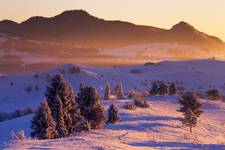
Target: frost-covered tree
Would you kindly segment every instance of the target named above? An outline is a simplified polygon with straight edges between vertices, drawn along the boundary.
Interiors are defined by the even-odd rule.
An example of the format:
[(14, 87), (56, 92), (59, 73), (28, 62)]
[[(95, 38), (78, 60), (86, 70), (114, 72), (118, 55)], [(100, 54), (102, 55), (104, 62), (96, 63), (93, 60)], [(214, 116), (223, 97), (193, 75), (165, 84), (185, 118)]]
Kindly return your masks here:
[(109, 83), (107, 82), (105, 87), (104, 96), (104, 100), (109, 100), (110, 99), (111, 89)]
[[(194, 127), (197, 123), (197, 117), (200, 117), (201, 113), (203, 113), (203, 111), (201, 109), (202, 104), (199, 101), (195, 93), (191, 92), (186, 92), (181, 98), (179, 101), (179, 102), (181, 106), (179, 110), (178, 111), (183, 113), (184, 117), (184, 118), (181, 123), (185, 123), (185, 120), (184, 122), (183, 120), (184, 120), (186, 119), (187, 120), (191, 118), (189, 117), (192, 117), (191, 119), (195, 119), (190, 123), (194, 124), (191, 126)], [(194, 113), (192, 114), (190, 113)], [(196, 122), (195, 120), (196, 118)], [(190, 128), (190, 125), (189, 126)], [(191, 114), (191, 116), (190, 115)]]
[(157, 82), (153, 82), (152, 85), (150, 92), (150, 94), (153, 96), (157, 96), (155, 95), (159, 94), (159, 88), (157, 84)]
[(167, 95), (169, 92), (169, 88), (167, 84), (165, 82), (161, 81), (159, 84), (159, 95)]
[(178, 88), (176, 82), (175, 81), (171, 83), (169, 87), (169, 95), (176, 95), (178, 90)]
[(91, 128), (94, 129), (101, 128), (105, 122), (106, 120), (104, 113), (104, 109), (99, 102), (100, 102), (100, 98), (98, 93), (95, 87), (89, 86), (91, 87), (86, 87), (82, 88), (78, 94), (78, 97), (77, 97), (80, 110), (81, 110), (81, 113), (84, 117), (89, 123)]
[(198, 117), (202, 114), (200, 113), (202, 113), (204, 112), (200, 109), (202, 105), (199, 101), (197, 95), (195, 93), (191, 92), (188, 92), (184, 93), (179, 101), (179, 102), (181, 106), (179, 110), (177, 111), (184, 112), (185, 112), (190, 108), (194, 114)]
[(184, 125), (189, 127), (189, 131), (192, 132), (192, 128), (196, 126), (197, 124), (197, 116), (193, 113), (191, 109), (190, 108), (185, 111), (187, 112), (184, 112), (184, 118), (181, 120), (183, 124)]
[(76, 101), (75, 96), (76, 96), (71, 85), (65, 80), (62, 74), (57, 74), (52, 78), (50, 86), (48, 86), (45, 95), (53, 117), (56, 123), (56, 127), (58, 134), (59, 132), (59, 137), (63, 137), (70, 134), (74, 132), (79, 123), (84, 121), (84, 118), (82, 117)]
[(131, 88), (128, 92), (128, 98), (135, 98), (136, 96), (136, 92), (132, 89)]
[(117, 98), (121, 99), (124, 98), (124, 92), (122, 82), (120, 82), (117, 86), (116, 90), (117, 88), (116, 92)]
[(34, 116), (32, 120), (32, 125), (31, 127), (33, 131), (31, 132), (31, 136), (40, 139), (53, 139), (58, 137), (56, 130), (55, 131), (56, 124), (52, 116), (50, 109), (45, 99), (43, 102), (41, 102), (39, 107), (37, 111), (36, 111)]
[(108, 117), (107, 124), (113, 124), (119, 121), (120, 119), (119, 113), (117, 107), (113, 104), (109, 106), (111, 107), (108, 109)]

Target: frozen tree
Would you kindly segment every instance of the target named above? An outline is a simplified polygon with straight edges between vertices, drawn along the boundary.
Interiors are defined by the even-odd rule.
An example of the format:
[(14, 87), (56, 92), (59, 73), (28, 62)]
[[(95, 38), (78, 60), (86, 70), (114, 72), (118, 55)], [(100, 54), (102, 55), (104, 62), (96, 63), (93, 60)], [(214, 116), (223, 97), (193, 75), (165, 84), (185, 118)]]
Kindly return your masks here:
[[(192, 119), (195, 119), (191, 122), (193, 125), (191, 127), (194, 127), (197, 123), (197, 117), (201, 117), (200, 116), (203, 111), (200, 109), (202, 105), (199, 101), (195, 93), (191, 92), (186, 92), (181, 98), (179, 101), (179, 102), (181, 106), (179, 110), (178, 111), (183, 113), (184, 117), (184, 120), (183, 118), (182, 123), (187, 124), (184, 122), (187, 122), (188, 118), (190, 121), (190, 117)], [(189, 126), (190, 128), (190, 124)], [(185, 120), (187, 121), (184, 121)]]
[(167, 95), (169, 92), (169, 88), (167, 84), (165, 82), (161, 81), (159, 84), (159, 95)]
[(116, 92), (117, 98), (121, 99), (124, 98), (124, 92), (122, 82), (121, 82), (117, 85), (117, 89)]
[(107, 82), (105, 87), (104, 96), (104, 100), (109, 100), (110, 99), (110, 95), (111, 91), (109, 83)]
[(155, 95), (159, 94), (159, 89), (157, 83), (158, 82), (153, 82), (152, 85), (150, 92), (150, 94), (153, 96), (157, 96)]
[(192, 127), (195, 127), (197, 124), (197, 117), (190, 108), (186, 110), (183, 115), (184, 115), (184, 118), (181, 120), (184, 125), (189, 127), (190, 132), (192, 132)]
[(169, 95), (176, 95), (178, 90), (176, 82), (175, 81), (171, 83), (169, 87)]
[(119, 113), (117, 107), (113, 104), (109, 106), (111, 107), (108, 109), (108, 117), (107, 124), (113, 124), (119, 121), (120, 119)]
[(91, 128), (94, 129), (101, 128), (105, 122), (106, 120), (105, 116), (104, 115), (104, 109), (100, 104), (100, 99), (99, 95), (95, 87), (89, 86), (91, 87), (86, 87), (82, 88), (78, 94), (78, 97), (77, 97), (80, 110), (81, 110), (81, 113), (84, 117), (89, 123)]
[(56, 127), (59, 137), (63, 137), (72, 133), (76, 130), (76, 128), (80, 123), (84, 121), (84, 119), (81, 115), (80, 111), (76, 102), (75, 96), (76, 96), (71, 85), (65, 81), (65, 80), (62, 74), (57, 74), (52, 78), (50, 86), (48, 86), (45, 95), (51, 111), (52, 113), (53, 119), (54, 119), (56, 123)]
[(136, 92), (132, 89), (131, 88), (128, 92), (128, 98), (135, 98), (136, 96)]
[(58, 136), (56, 130), (55, 131), (56, 124), (53, 118), (52, 117), (50, 109), (45, 99), (43, 102), (41, 102), (39, 107), (37, 111), (36, 111), (34, 116), (32, 120), (32, 125), (31, 127), (33, 131), (32, 130), (31, 136), (40, 139), (50, 139), (57, 138)]

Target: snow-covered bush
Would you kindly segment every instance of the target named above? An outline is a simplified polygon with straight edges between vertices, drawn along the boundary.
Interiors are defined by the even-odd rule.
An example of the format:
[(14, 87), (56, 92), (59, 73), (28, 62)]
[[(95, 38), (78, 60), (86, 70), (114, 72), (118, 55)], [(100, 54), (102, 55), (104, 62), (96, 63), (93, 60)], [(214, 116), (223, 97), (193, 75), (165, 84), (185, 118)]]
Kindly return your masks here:
[(136, 69), (132, 69), (131, 71), (130, 69), (130, 73), (135, 74), (141, 74), (142, 72), (141, 71)]
[(18, 109), (16, 109), (14, 113), (15, 118), (22, 116), (22, 110)]
[(176, 95), (178, 91), (177, 83), (175, 81), (171, 83), (169, 87), (169, 95)]
[(161, 81), (160, 83), (159, 81), (159, 90), (158, 88), (159, 92), (159, 95), (168, 95), (169, 91), (169, 87), (168, 86), (165, 82)]
[(10, 83), (10, 86), (13, 86), (14, 84), (14, 82), (12, 80)]
[(23, 113), (25, 115), (32, 114), (33, 112), (32, 106), (31, 108), (30, 106), (26, 108)]
[(150, 106), (147, 102), (147, 101), (142, 98), (137, 98), (139, 99), (135, 99), (134, 102), (134, 103), (137, 107), (146, 108), (150, 107)]
[(72, 66), (68, 69), (68, 73), (70, 74), (79, 73), (81, 72), (81, 70), (79, 66), (74, 66), (76, 65)]
[(36, 92), (37, 91), (39, 91), (39, 88), (37, 84), (35, 87)]
[(111, 107), (108, 109), (108, 117), (107, 124), (113, 124), (119, 121), (120, 119), (118, 108), (113, 104), (109, 106)]
[(145, 66), (150, 66), (158, 64), (153, 62), (152, 62), (148, 62), (143, 65)]
[(38, 72), (36, 72), (34, 76), (35, 79), (39, 78), (39, 76), (40, 76)]
[(136, 109), (136, 105), (135, 105), (132, 103), (128, 103), (124, 105), (124, 108), (130, 110), (135, 110)]
[(158, 95), (159, 93), (159, 88), (157, 82), (152, 82), (152, 86), (150, 92), (151, 95), (154, 96)]
[(210, 100), (220, 100), (221, 98), (221, 96), (218, 90), (216, 89), (213, 89), (209, 90), (206, 92), (207, 96)]
[(104, 107), (99, 103), (100, 101), (100, 97), (95, 87), (89, 86), (91, 87), (85, 87), (81, 88), (78, 94), (78, 98), (77, 96), (79, 107), (81, 111), (82, 116), (89, 122), (92, 129), (95, 129), (102, 128), (102, 127), (106, 120), (106, 118), (104, 114)]
[(12, 141), (13, 140), (25, 140), (26, 138), (24, 131), (25, 130), (21, 130), (17, 132), (12, 131), (11, 134)]
[(33, 86), (31, 85), (29, 85), (25, 87), (25, 91), (28, 93), (31, 93), (32, 89), (33, 91)]
[(143, 98), (150, 95), (149, 92), (145, 91), (142, 91), (138, 92), (132, 89), (128, 91), (128, 98), (134, 99), (139, 98)]

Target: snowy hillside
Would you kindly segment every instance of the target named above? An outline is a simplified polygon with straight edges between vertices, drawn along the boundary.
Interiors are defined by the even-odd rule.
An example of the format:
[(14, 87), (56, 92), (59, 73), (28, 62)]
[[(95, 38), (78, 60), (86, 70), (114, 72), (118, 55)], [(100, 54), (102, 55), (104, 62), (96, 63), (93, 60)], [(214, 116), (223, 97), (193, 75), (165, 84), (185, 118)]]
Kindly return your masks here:
[[(205, 112), (200, 118), (198, 126), (194, 128), (194, 132), (190, 134), (187, 127), (182, 126), (179, 120), (181, 116), (176, 110), (179, 108), (175, 97), (159, 97), (157, 98), (151, 98), (147, 101), (151, 104), (151, 108), (141, 109), (139, 108), (135, 111), (123, 109), (123, 104), (132, 100), (122, 100), (106, 101), (102, 102), (107, 109), (110, 103), (113, 103), (120, 107), (121, 120), (119, 123), (111, 125), (105, 125), (104, 129), (87, 131), (71, 137), (55, 140), (29, 140), (10, 143), (5, 143), (1, 144), (7, 149), (59, 149), (84, 149), (89, 150), (110, 149), (114, 150), (119, 149), (127, 150), (128, 149), (193, 149), (221, 150), (225, 149), (225, 129), (224, 127), (225, 123), (224, 119), (225, 115), (225, 103), (210, 102), (206, 102), (203, 108)], [(5, 133), (11, 130), (25, 129), (27, 135), (30, 131), (29, 127), (31, 122), (29, 122), (31, 115), (6, 122), (0, 123), (0, 130), (5, 132), (1, 136), (1, 140), (11, 138)], [(13, 124), (19, 124), (16, 126)]]
[[(64, 139), (40, 141), (36, 140), (28, 140), (14, 143), (9, 143), (11, 131), (17, 131), (21, 129), (25, 130), (25, 134), (29, 136), (30, 130), (30, 122), (32, 115), (26, 116), (11, 120), (0, 122), (0, 147), (11, 149), (39, 149), (43, 148), (50, 149), (106, 149), (204, 149), (215, 150), (225, 149), (225, 103), (220, 101), (215, 102), (202, 99), (204, 114), (200, 117), (198, 126), (193, 129), (193, 134), (188, 133), (188, 128), (182, 126), (179, 120), (181, 114), (176, 111), (179, 106), (177, 101), (179, 97), (175, 96), (163, 97), (164, 96), (147, 97), (147, 99), (152, 108), (140, 109), (133, 111), (124, 109), (123, 105), (132, 100), (128, 99), (123, 100), (101, 101), (106, 110), (112, 102), (120, 107), (121, 121), (113, 125), (106, 125), (103, 129), (80, 133), (79, 136), (69, 137)], [(70, 70), (73, 65), (65, 65), (59, 68), (54, 68), (44, 72), (24, 74), (5, 75), (0, 77), (0, 112), (13, 112), (16, 108), (23, 109), (30, 106), (36, 109), (39, 103), (44, 97), (44, 93), (50, 77), (59, 72), (63, 72), (67, 81), (69, 81), (77, 93), (80, 82), (86, 85), (92, 85), (97, 88), (101, 96), (103, 96), (103, 89), (107, 81), (114, 87), (117, 83), (122, 82), (126, 93), (132, 88), (138, 91), (146, 90), (149, 91), (151, 86), (152, 81), (161, 80), (168, 82), (177, 81), (178, 85), (183, 91), (188, 90), (193, 90), (204, 95), (206, 91), (212, 88), (218, 88), (221, 94), (225, 95), (225, 62), (213, 60), (197, 60), (193, 61), (166, 61), (155, 64), (151, 63), (144, 65), (121, 67), (95, 67), (81, 66), (81, 73), (70, 73)]]
[[(180, 85), (181, 86), (188, 90), (195, 90), (200, 92), (204, 92), (213, 87), (219, 88), (221, 93), (225, 94), (225, 72), (224, 70), (225, 62), (221, 61), (207, 60), (199, 60), (197, 61), (180, 61), (178, 62), (174, 61), (162, 62), (157, 64), (147, 65), (142, 65), (126, 67), (107, 68), (99, 67), (89, 67), (83, 66), (80, 73), (69, 74), (68, 71), (72, 65), (66, 65), (59, 68), (55, 68), (48, 71), (39, 73), (21, 74), (12, 75), (4, 76), (0, 77), (0, 104), (0, 110), (4, 112), (12, 111), (18, 108), (26, 108), (27, 106), (31, 106), (35, 107), (44, 97), (44, 92), (46, 88), (48, 78), (60, 71), (65, 71), (65, 77), (72, 85), (77, 92), (78, 90), (79, 84), (83, 83), (87, 85), (93, 85), (97, 87), (98, 91), (102, 94), (105, 85), (108, 80), (113, 87), (120, 81), (124, 84), (125, 92), (132, 88), (139, 90), (147, 90), (149, 91), (152, 81), (158, 80), (162, 80), (170, 82), (177, 80)], [(32, 92), (27, 92), (26, 89), (28, 86), (32, 87)], [(138, 71), (138, 73), (132, 73), (132, 71)], [(39, 87), (36, 91), (35, 87)]]

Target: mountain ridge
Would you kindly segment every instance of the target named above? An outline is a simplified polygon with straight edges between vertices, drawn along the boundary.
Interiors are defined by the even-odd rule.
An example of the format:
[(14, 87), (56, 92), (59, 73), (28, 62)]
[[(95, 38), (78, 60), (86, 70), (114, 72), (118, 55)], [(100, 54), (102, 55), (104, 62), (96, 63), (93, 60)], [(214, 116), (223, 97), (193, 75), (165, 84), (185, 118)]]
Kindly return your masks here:
[(170, 29), (164, 29), (156, 27), (150, 26), (138, 25), (128, 22), (121, 21), (117, 20), (107, 20), (96, 17), (91, 15), (87, 12), (83, 10), (69, 10), (63, 12), (60, 14), (53, 17), (44, 17), (38, 16), (32, 17), (20, 23), (12, 22), (14, 21), (6, 20), (0, 21), (0, 28), (1, 32), (5, 32), (13, 35), (31, 39), (49, 41), (59, 42), (66, 43), (74, 43), (82, 45), (87, 45), (93, 47), (117, 47), (129, 45), (149, 43), (160, 42), (172, 42), (190, 45), (198, 46), (209, 49), (217, 48), (225, 49), (225, 45), (223, 41), (217, 37), (206, 34), (196, 29), (191, 25), (183, 21), (176, 24)]

